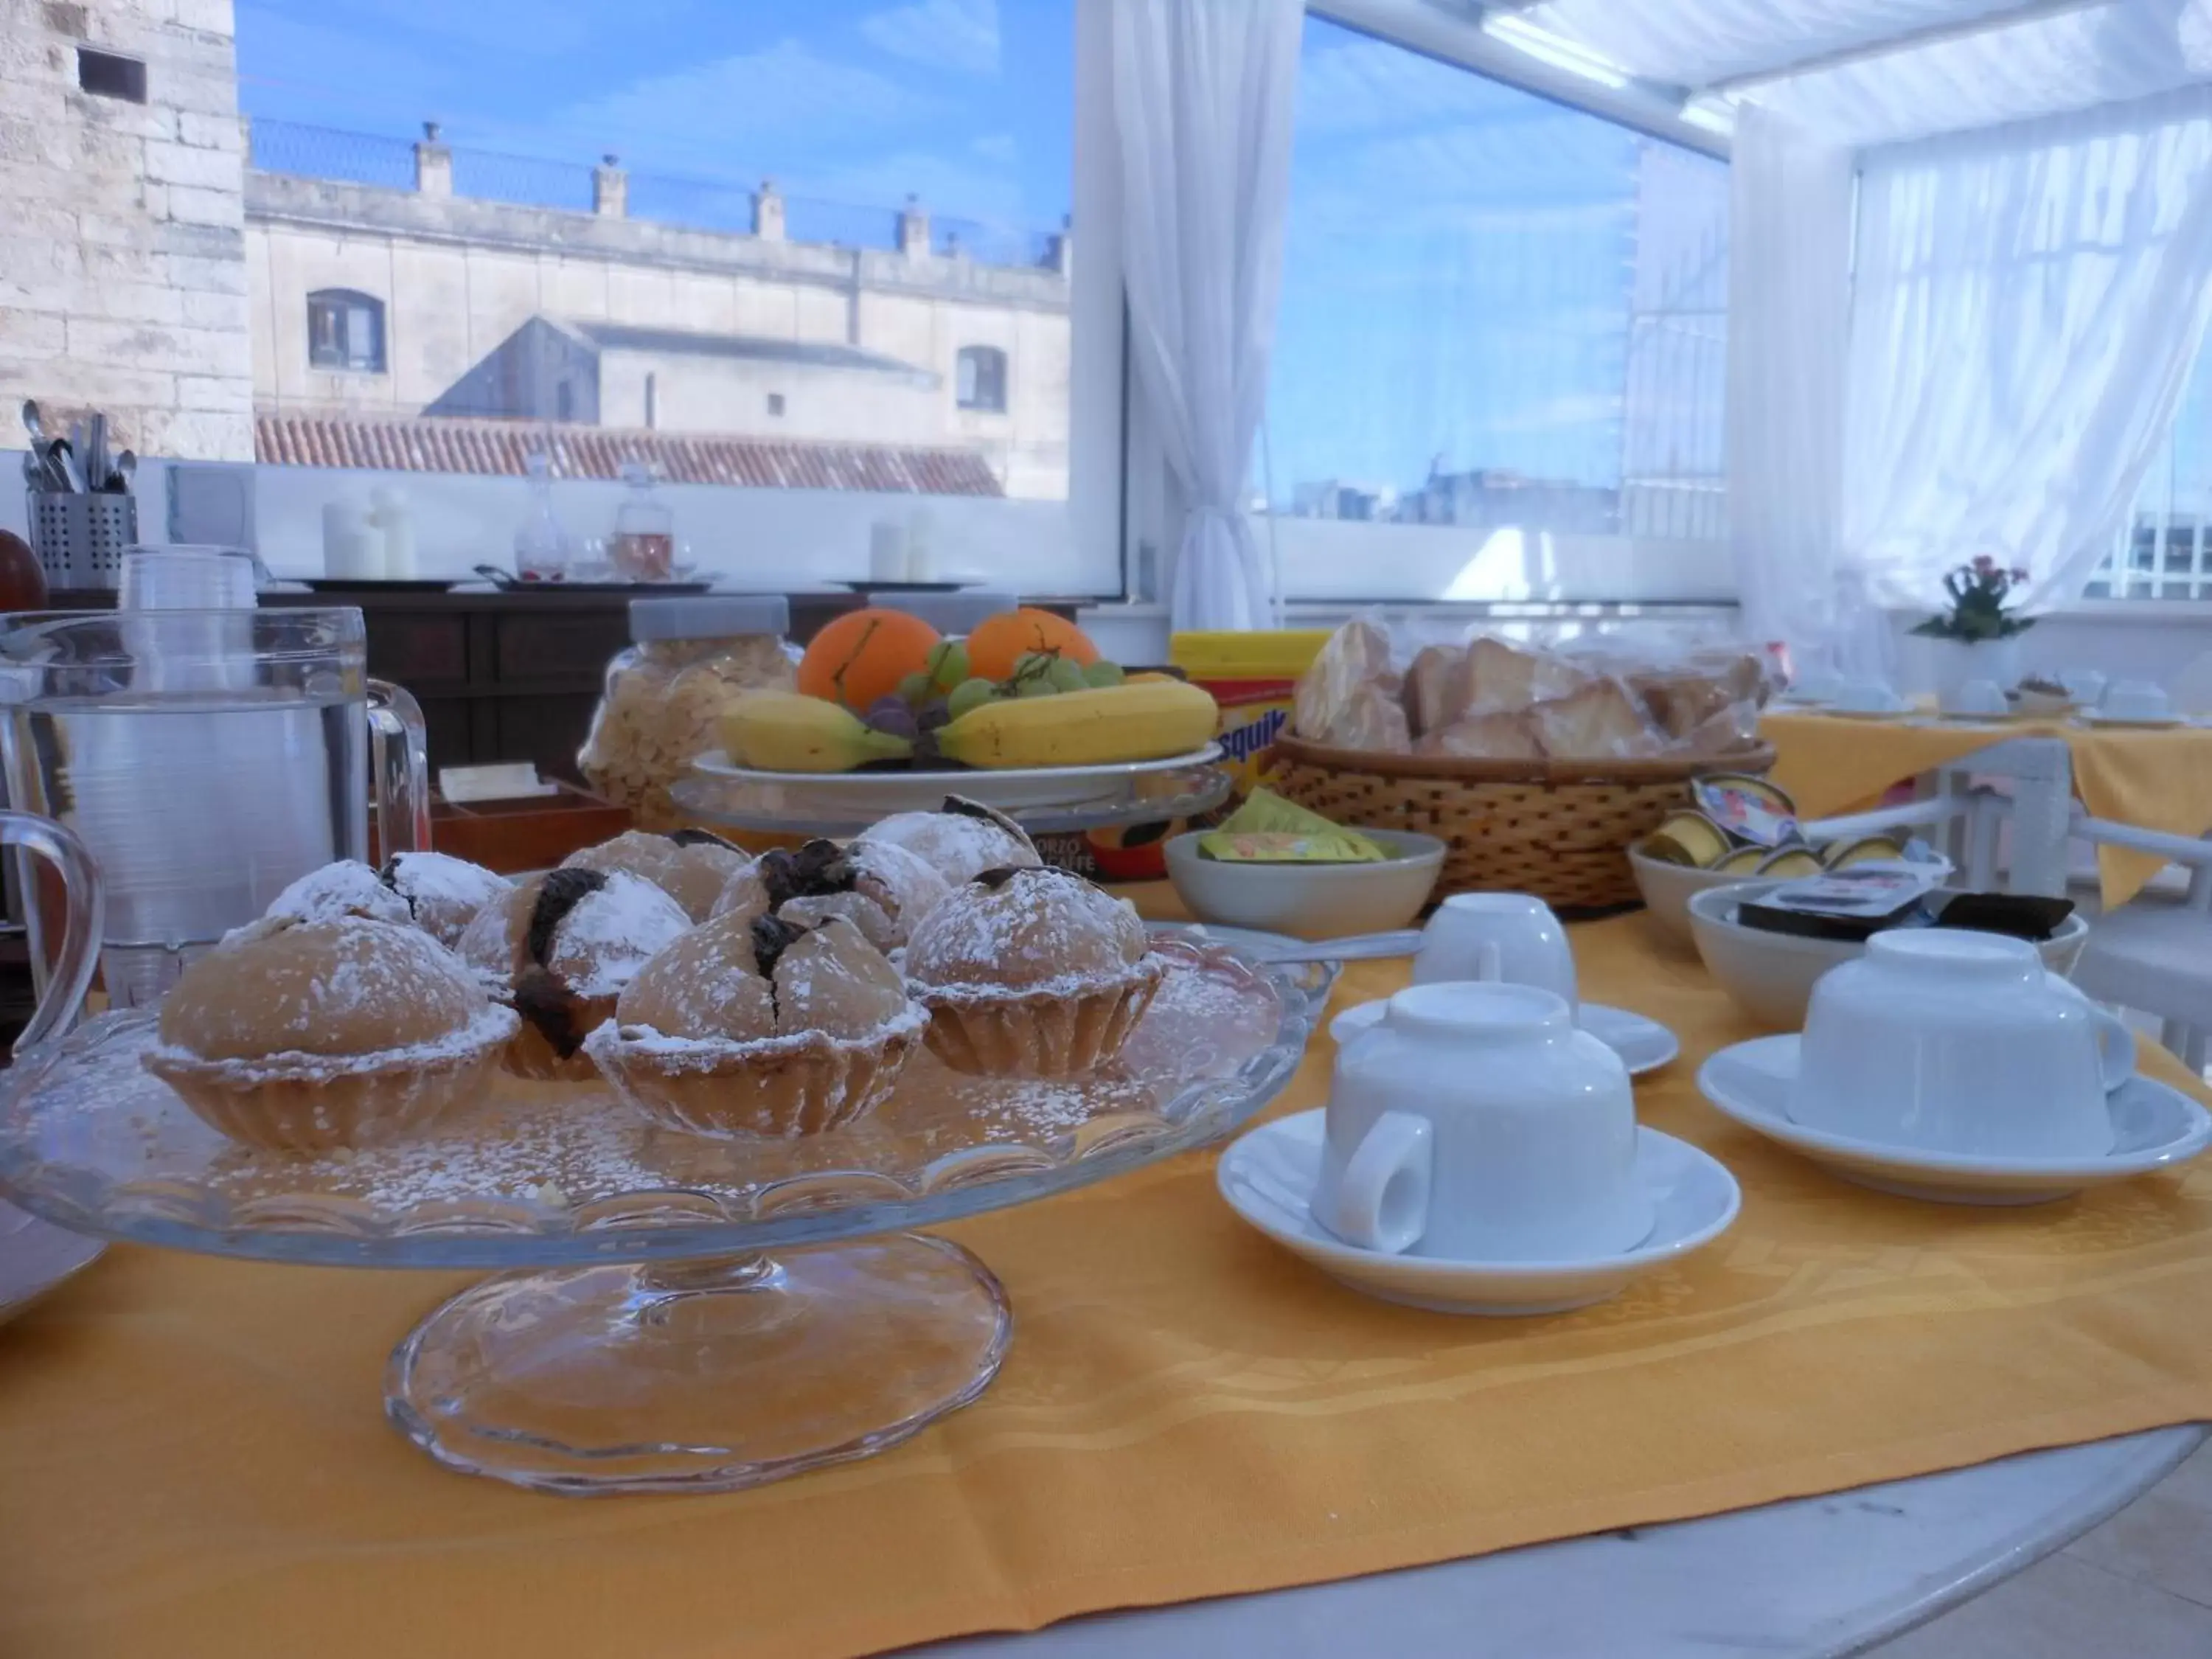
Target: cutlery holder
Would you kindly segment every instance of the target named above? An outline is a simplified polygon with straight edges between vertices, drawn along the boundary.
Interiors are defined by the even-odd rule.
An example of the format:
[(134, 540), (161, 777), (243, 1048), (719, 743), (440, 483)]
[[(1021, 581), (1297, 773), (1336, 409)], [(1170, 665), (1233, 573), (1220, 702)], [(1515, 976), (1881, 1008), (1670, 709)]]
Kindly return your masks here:
[(137, 500), (128, 494), (33, 490), (28, 492), (30, 538), (34, 552), (51, 586), (58, 588), (114, 588), (118, 585), (123, 552), (138, 541)]

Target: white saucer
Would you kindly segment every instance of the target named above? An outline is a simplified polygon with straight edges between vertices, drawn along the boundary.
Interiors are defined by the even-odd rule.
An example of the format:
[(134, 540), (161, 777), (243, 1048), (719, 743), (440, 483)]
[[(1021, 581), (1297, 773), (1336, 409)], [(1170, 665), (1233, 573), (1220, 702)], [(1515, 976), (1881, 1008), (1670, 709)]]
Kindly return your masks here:
[(5, 1202), (0, 1202), (0, 1324), (5, 1323), (100, 1255), (106, 1248), (101, 1241), (68, 1231), (27, 1214)]
[(2093, 728), (2142, 729), (2171, 729), (2182, 726), (2189, 723), (2185, 717), (2178, 714), (2133, 716), (2086, 713), (2080, 716), (2083, 722)]
[(1726, 1167), (1689, 1144), (1643, 1127), (1638, 1128), (1636, 1178), (1654, 1200), (1656, 1218), (1651, 1235), (1629, 1252), (1579, 1261), (1484, 1263), (1369, 1251), (1346, 1243), (1313, 1220), (1307, 1206), (1320, 1170), (1326, 1113), (1317, 1109), (1264, 1124), (1247, 1133), (1225, 1150), (1216, 1172), (1218, 1190), (1244, 1221), (1349, 1288), (1384, 1300), (1438, 1312), (1487, 1316), (1522, 1316), (1564, 1311), (1607, 1299), (1643, 1273), (1710, 1243), (1732, 1224), (1740, 1208), (1741, 1191)]
[(1577, 1022), (1580, 1028), (1613, 1048), (1632, 1077), (1642, 1075), (1669, 1063), (1680, 1054), (1680, 1046), (1677, 1036), (1665, 1025), (1632, 1011), (1585, 1001), (1580, 1004)]
[(1798, 1068), (1801, 1037), (1794, 1033), (1743, 1042), (1717, 1052), (1700, 1068), (1697, 1084), (1707, 1100), (1737, 1123), (1809, 1158), (1845, 1180), (1899, 1195), (1942, 1202), (1989, 1206), (2034, 1204), (2068, 1196), (2080, 1189), (2178, 1166), (2212, 1146), (2212, 1114), (2174, 1088), (2139, 1075), (2108, 1097), (2117, 1139), (2112, 1152), (2094, 1160), (2008, 1160), (1919, 1151), (1869, 1142), (1802, 1126), (1789, 1118), (1785, 1104)]
[[(1668, 1027), (1632, 1011), (1586, 1002), (1579, 1004), (1577, 1027), (1613, 1048), (1632, 1076), (1641, 1075), (1668, 1064), (1680, 1054), (1680, 1042)], [(1386, 998), (1345, 1008), (1330, 1021), (1330, 1036), (1340, 1045), (1381, 1018)]]

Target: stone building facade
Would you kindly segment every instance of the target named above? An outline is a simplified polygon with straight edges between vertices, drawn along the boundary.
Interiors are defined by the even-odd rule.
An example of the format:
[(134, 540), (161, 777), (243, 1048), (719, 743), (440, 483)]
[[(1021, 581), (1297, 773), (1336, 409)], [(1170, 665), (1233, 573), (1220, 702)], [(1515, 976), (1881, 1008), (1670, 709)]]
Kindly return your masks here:
[(1054, 500), (1066, 495), (1070, 361), (1067, 245), (1037, 266), (1003, 266), (933, 251), (926, 215), (910, 204), (893, 249), (786, 240), (781, 205), (771, 190), (756, 201), (751, 235), (628, 218), (621, 170), (600, 168), (592, 213), (456, 197), (441, 144), (418, 144), (413, 191), (256, 171), (246, 174), (246, 252), (252, 303), (253, 398), (264, 410), (342, 410), (362, 415), (493, 416), (763, 438), (931, 445), (982, 454), (1009, 495)]
[(23, 398), (38, 398), (50, 423), (97, 408), (112, 418), (117, 442), (147, 454), (198, 459), (251, 459), (253, 444), (242, 137), (238, 116), (231, 0), (0, 0), (0, 445), (23, 443), (15, 410)]

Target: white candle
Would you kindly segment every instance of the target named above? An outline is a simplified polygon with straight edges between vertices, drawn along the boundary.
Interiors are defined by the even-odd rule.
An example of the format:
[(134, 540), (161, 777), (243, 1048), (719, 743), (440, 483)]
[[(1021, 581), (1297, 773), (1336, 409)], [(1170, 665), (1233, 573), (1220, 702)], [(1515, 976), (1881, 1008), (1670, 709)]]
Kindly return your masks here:
[(875, 522), (872, 528), (869, 575), (872, 580), (878, 582), (899, 582), (909, 580), (908, 538), (905, 527), (896, 521), (882, 520)]
[(364, 508), (355, 501), (326, 502), (323, 509), (323, 550), (325, 575), (337, 580), (379, 580), (384, 575), (383, 538), (372, 529)]

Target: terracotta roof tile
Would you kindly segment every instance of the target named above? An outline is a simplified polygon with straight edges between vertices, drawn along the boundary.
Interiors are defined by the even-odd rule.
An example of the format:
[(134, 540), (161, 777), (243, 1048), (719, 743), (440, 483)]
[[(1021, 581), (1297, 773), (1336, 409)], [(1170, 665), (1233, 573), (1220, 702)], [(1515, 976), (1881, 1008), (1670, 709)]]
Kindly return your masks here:
[(263, 410), (256, 415), (256, 457), (262, 464), (520, 477), (533, 448), (547, 447), (556, 477), (615, 479), (625, 461), (645, 460), (668, 483), (999, 497), (1005, 492), (982, 455), (951, 448), (790, 441), (754, 437), (426, 416), (381, 417), (348, 413)]

